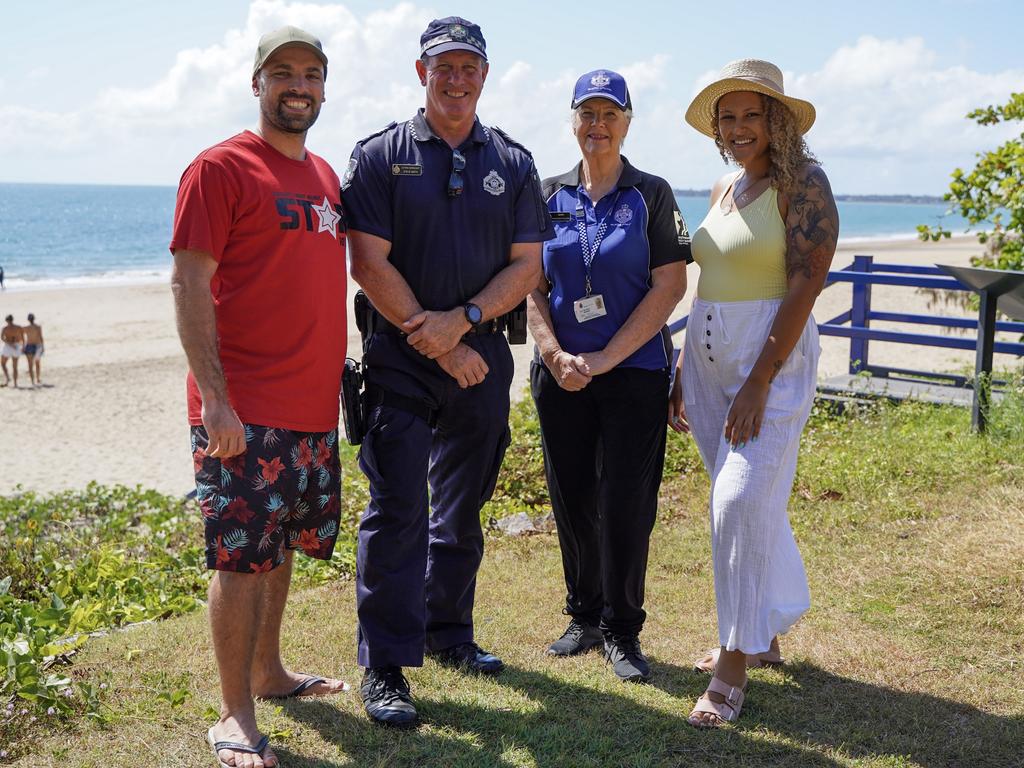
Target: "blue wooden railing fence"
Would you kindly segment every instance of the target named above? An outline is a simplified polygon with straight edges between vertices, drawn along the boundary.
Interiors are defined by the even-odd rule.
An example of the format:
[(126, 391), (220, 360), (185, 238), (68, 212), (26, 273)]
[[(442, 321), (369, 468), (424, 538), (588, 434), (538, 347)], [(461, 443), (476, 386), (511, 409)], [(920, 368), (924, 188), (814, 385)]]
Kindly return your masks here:
[[(937, 267), (874, 263), (872, 256), (858, 255), (851, 264), (840, 270), (830, 271), (827, 287), (840, 282), (852, 283), (852, 306), (850, 310), (819, 325), (819, 332), (823, 335), (851, 338), (849, 373), (854, 374), (867, 370), (871, 375), (884, 377), (892, 373), (915, 375), (936, 376), (936, 372), (914, 371), (872, 365), (869, 361), (869, 344), (871, 340), (969, 350), (976, 350), (978, 338), (870, 329), (871, 320), (978, 330), (979, 319), (894, 312), (875, 311), (871, 305), (871, 285), (890, 285), (953, 291), (972, 292), (971, 288), (950, 277)], [(1024, 343), (996, 341), (994, 345), (994, 352), (1024, 356)], [(995, 330), (1024, 334), (1024, 322), (996, 321)], [(971, 383), (967, 377), (941, 374), (961, 386)]]
[[(896, 368), (871, 364), (869, 358), (870, 341), (877, 341), (969, 350), (978, 348), (978, 338), (877, 329), (870, 327), (873, 320), (953, 328), (979, 330), (979, 319), (873, 310), (871, 301), (872, 285), (889, 285), (952, 291), (972, 291), (968, 287), (936, 267), (875, 263), (871, 255), (857, 255), (849, 266), (829, 272), (826, 289), (840, 283), (849, 283), (852, 287), (851, 308), (837, 316), (819, 324), (819, 334), (850, 338), (849, 370), (851, 374), (866, 372), (873, 376), (886, 378), (891, 375), (927, 377), (946, 380), (957, 386), (972, 386), (974, 378), (952, 374)], [(1024, 343), (996, 341), (992, 347), (996, 353), (1024, 356)], [(993, 330), (1024, 334), (1024, 322), (996, 321)], [(670, 324), (669, 329), (673, 336), (686, 328), (688, 315)]]

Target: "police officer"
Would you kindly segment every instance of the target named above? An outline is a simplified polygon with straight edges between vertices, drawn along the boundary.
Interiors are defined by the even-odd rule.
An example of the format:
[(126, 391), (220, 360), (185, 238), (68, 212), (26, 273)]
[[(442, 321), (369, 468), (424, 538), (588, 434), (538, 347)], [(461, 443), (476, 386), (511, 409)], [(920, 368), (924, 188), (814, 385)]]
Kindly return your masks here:
[(671, 344), (664, 324), (686, 290), (686, 263), (690, 258), (689, 238), (668, 182), (632, 166), (620, 152), (632, 119), (632, 100), (623, 76), (602, 68), (579, 77), (573, 93), (571, 125), (583, 157), (571, 171), (543, 182), (557, 237), (543, 247), (544, 281), (530, 296), (530, 327), (539, 352), (531, 370), (531, 386), (540, 422), (547, 480), (561, 547), (567, 593), (564, 612), (572, 618), (564, 634), (547, 648), (550, 655), (571, 656), (602, 645), (615, 674), (624, 681), (641, 682), (650, 678), (650, 667), (638, 641), (646, 616), (643, 606), (650, 534), (654, 526), (665, 454)]
[(358, 661), (367, 669), (360, 689), (366, 711), (376, 723), (410, 726), (418, 719), (401, 667), (422, 665), (424, 650), (439, 662), (477, 673), (496, 674), (504, 667), (500, 659), (475, 645), (472, 615), (476, 574), (484, 551), (478, 512), (491, 495), (508, 440), (509, 391), (514, 363), (502, 330), (502, 316), (517, 306), (539, 281), (541, 245), (553, 232), (530, 153), (496, 129), (485, 127), (476, 117), (476, 105), (488, 73), (485, 41), (479, 26), (456, 16), (432, 21), (421, 36), (416, 72), (426, 91), (426, 106), (410, 119), (357, 143), (341, 186), (348, 219), (352, 275), (373, 303), (363, 355), (369, 413), (359, 464), (369, 481), (371, 498), (360, 524), (357, 561)]

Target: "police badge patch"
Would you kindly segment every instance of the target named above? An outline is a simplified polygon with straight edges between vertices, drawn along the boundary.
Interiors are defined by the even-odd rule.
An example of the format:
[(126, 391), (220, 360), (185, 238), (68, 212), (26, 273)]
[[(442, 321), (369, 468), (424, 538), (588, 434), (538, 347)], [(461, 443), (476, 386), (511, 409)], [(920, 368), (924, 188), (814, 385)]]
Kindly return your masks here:
[(690, 243), (690, 236), (685, 222), (679, 210), (674, 210), (674, 218), (676, 227), (677, 239), (679, 245), (686, 245)]
[(633, 213), (628, 204), (624, 203), (615, 211), (614, 218), (615, 222), (621, 226), (626, 226), (632, 221)]
[(495, 196), (502, 195), (505, 191), (505, 181), (500, 177), (496, 171), (492, 169), (488, 175), (483, 179), (483, 186), (484, 190)]
[(598, 71), (591, 79), (591, 84), (597, 88), (602, 88), (608, 86), (611, 81), (604, 71)]
[(356, 171), (358, 163), (356, 157), (350, 158), (345, 172), (342, 179), (341, 188), (344, 191), (350, 187)]

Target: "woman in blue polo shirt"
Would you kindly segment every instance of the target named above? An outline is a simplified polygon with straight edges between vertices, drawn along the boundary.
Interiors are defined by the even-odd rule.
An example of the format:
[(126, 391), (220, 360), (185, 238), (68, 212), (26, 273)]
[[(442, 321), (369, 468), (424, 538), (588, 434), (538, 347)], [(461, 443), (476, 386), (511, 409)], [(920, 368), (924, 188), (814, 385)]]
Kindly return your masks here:
[(650, 671), (637, 639), (645, 619), (643, 604), (649, 537), (654, 524), (664, 459), (671, 350), (665, 322), (686, 291), (685, 267), (690, 258), (689, 236), (667, 181), (633, 168), (620, 153), (633, 114), (629, 93), (621, 74), (600, 69), (578, 78), (572, 101), (572, 128), (582, 152), (582, 161), (564, 175), (544, 180), (543, 187), (557, 237), (544, 244), (542, 282), (529, 298), (529, 325), (538, 351), (531, 369), (531, 388), (540, 419), (547, 480), (560, 541), (567, 592), (565, 612), (571, 619), (565, 633), (547, 649), (551, 655), (570, 656), (601, 645), (619, 679), (636, 682), (648, 679)]

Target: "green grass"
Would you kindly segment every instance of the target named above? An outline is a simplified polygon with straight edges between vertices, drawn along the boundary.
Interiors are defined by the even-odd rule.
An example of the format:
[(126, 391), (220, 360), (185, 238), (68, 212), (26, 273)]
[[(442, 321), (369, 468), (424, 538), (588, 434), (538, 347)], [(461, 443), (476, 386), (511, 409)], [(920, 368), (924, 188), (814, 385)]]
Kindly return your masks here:
[[(653, 536), (647, 588), (648, 623), (642, 639), (655, 671), (652, 686), (618, 684), (598, 654), (567, 660), (549, 659), (542, 650), (564, 627), (560, 560), (555, 537), (489, 538), (478, 589), (476, 618), (478, 641), (503, 655), (509, 669), (497, 679), (466, 678), (430, 663), (409, 673), (424, 725), (413, 733), (392, 733), (369, 725), (355, 696), (257, 707), (285, 766), (808, 766), (1021, 766), (1024, 723), (1024, 411), (1013, 397), (994, 414), (989, 436), (972, 436), (966, 411), (906, 404), (837, 419), (815, 414), (804, 441), (790, 514), (811, 580), (813, 609), (781, 643), (790, 662), (783, 671), (755, 671), (740, 723), (716, 733), (694, 732), (684, 718), (707, 681), (688, 666), (716, 637), (707, 527), (707, 482), (690, 441), (671, 437), (659, 523)], [(0, 716), (8, 763), (29, 766), (211, 766), (202, 738), (218, 703), (217, 675), (208, 643), (205, 613), (201, 609), (90, 640), (68, 664), (47, 671), (72, 678), (75, 705), (64, 712)], [(301, 670), (339, 674), (356, 683), (351, 529), (366, 492), (346, 455), (346, 531), (330, 566), (303, 565), (285, 617), (284, 645), (289, 663)], [(486, 517), (546, 507), (534, 421), (523, 403), (513, 417), (516, 439)], [(198, 527), (173, 536), (173, 551), (198, 545)], [(91, 549), (105, 547), (100, 533)]]

